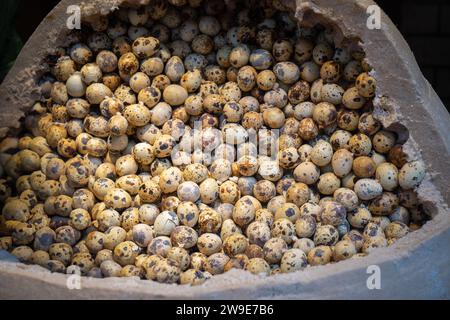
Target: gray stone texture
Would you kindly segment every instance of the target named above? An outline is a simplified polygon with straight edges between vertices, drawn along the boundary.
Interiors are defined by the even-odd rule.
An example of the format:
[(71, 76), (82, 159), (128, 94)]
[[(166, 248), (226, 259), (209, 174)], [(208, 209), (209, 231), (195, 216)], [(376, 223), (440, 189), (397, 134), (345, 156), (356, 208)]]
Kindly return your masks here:
[[(375, 250), (363, 258), (354, 258), (346, 261), (319, 267), (311, 267), (299, 272), (268, 277), (259, 277), (240, 270), (233, 270), (225, 274), (217, 276), (198, 287), (169, 285), (135, 279), (94, 279), (82, 278), (82, 290), (68, 290), (66, 284), (68, 275), (54, 274), (38, 266), (30, 266), (6, 260), (0, 261), (0, 299), (20, 298), (35, 299), (197, 299), (372, 299), (414, 298), (439, 299), (450, 299), (450, 213), (447, 205), (450, 201), (450, 116), (434, 91), (422, 75), (406, 42), (387, 16), (382, 14), (382, 30), (370, 30), (366, 28), (366, 8), (375, 3), (370, 0), (292, 0), (283, 2), (288, 5), (302, 24), (310, 25), (319, 22), (332, 26), (336, 30), (335, 37), (338, 42), (346, 38), (355, 43), (360, 42), (374, 70), (378, 83), (378, 94), (375, 113), (387, 127), (409, 138), (405, 146), (411, 158), (422, 159), (427, 165), (428, 174), (418, 191), (420, 197), (428, 211), (435, 218), (420, 229), (410, 234), (389, 247)], [(60, 4), (46, 17), (22, 51), (15, 65), (0, 88), (0, 127), (13, 127), (18, 127), (20, 118), (39, 96), (39, 91), (35, 85), (44, 68), (42, 61), (49, 49), (63, 43), (67, 5), (82, 2), (78, 0), (62, 0)], [(122, 0), (84, 0), (83, 12), (88, 15), (105, 14), (114, 6), (120, 4)], [(369, 275), (366, 271), (369, 265), (378, 265), (381, 271), (381, 290), (369, 290), (365, 284)], [(146, 4), (147, 0), (131, 1)], [(4, 128), (1, 133), (8, 131)]]

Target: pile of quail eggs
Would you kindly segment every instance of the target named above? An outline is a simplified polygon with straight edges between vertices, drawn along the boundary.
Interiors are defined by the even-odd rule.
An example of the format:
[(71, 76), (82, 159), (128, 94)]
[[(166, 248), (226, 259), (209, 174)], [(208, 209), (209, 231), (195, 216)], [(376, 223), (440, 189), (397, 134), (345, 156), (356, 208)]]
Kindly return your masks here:
[(138, 277), (165, 283), (200, 284), (211, 277), (235, 268), (266, 275), (289, 272), (363, 256), (375, 248), (388, 246), (423, 224), (427, 219), (414, 190), (426, 175), (424, 165), (404, 153), (395, 133), (385, 129), (373, 113), (376, 81), (363, 51), (336, 47), (330, 30), (320, 26), (310, 28), (300, 27), (291, 12), (277, 0), (253, 1), (152, 0), (147, 7), (122, 8), (95, 20), (68, 35), (68, 46), (55, 49), (46, 59), (50, 71), (39, 82), (43, 98), (33, 106), (24, 120), (21, 131), (2, 140), (0, 144), (0, 249), (8, 250), (22, 262), (39, 265), (53, 272), (76, 273), (91, 277)]

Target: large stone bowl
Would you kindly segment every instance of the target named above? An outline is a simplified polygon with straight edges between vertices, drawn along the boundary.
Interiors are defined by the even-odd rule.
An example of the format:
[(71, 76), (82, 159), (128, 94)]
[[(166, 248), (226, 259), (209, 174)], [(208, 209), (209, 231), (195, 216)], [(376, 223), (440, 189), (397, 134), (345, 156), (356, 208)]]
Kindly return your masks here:
[[(282, 0), (295, 14), (301, 24), (310, 25), (319, 22), (334, 28), (336, 42), (359, 43), (366, 53), (378, 82), (377, 97), (375, 101), (375, 113), (386, 127), (397, 132), (406, 141), (405, 148), (411, 158), (424, 160), (428, 171), (427, 176), (417, 191), (425, 209), (433, 218), (420, 229), (408, 235), (389, 247), (375, 250), (365, 257), (317, 267), (311, 267), (299, 272), (268, 277), (255, 276), (240, 270), (233, 270), (225, 274), (214, 277), (203, 285), (191, 287), (161, 284), (143, 280), (116, 278), (101, 279), (81, 278), (81, 289), (73, 289), (74, 279), (62, 274), (53, 274), (41, 267), (26, 265), (5, 259), (0, 261), (0, 298), (85, 299), (178, 299), (216, 299), (309, 299), (313, 298), (330, 299), (433, 298), (450, 298), (450, 213), (448, 206), (450, 199), (450, 117), (434, 90), (424, 78), (409, 47), (395, 26), (385, 14), (381, 12), (381, 29), (372, 30), (366, 27), (368, 17), (367, 8), (375, 3), (370, 0)], [(63, 44), (66, 33), (67, 5), (82, 4), (80, 0), (62, 0), (43, 21), (23, 49), (14, 66), (0, 88), (0, 136), (6, 135), (8, 128), (18, 127), (20, 119), (40, 96), (36, 82), (45, 70), (44, 58), (48, 55), (49, 49)], [(87, 19), (109, 13), (111, 9), (125, 2), (129, 4), (146, 4), (150, 0), (84, 0), (82, 6), (83, 17)], [(379, 274), (381, 278), (381, 289), (372, 288), (373, 278)]]

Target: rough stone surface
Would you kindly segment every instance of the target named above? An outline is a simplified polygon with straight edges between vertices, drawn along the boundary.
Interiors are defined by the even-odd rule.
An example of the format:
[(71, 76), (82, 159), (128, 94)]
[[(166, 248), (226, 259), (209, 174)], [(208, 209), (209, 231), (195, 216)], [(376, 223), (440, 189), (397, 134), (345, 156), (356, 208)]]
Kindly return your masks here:
[[(387, 16), (382, 13), (382, 29), (370, 31), (366, 26), (366, 8), (375, 3), (370, 0), (292, 0), (283, 2), (295, 11), (296, 16), (302, 24), (309, 25), (319, 22), (332, 26), (335, 30), (335, 38), (339, 42), (349, 38), (351, 43), (360, 45), (365, 51), (378, 82), (376, 113), (384, 124), (407, 139), (406, 148), (411, 158), (421, 158), (427, 165), (428, 173), (418, 192), (428, 213), (435, 218), (419, 230), (412, 233), (389, 247), (375, 250), (366, 257), (353, 259), (320, 267), (310, 267), (303, 271), (269, 277), (259, 277), (240, 270), (233, 270), (225, 274), (214, 277), (203, 285), (194, 287), (169, 285), (135, 279), (81, 279), (82, 290), (69, 290), (66, 285), (68, 275), (54, 274), (38, 266), (30, 266), (6, 260), (0, 262), (0, 298), (82, 299), (194, 299), (198, 298), (211, 299), (360, 299), (407, 298), (450, 299), (450, 213), (447, 205), (450, 201), (450, 117), (437, 95), (422, 75), (406, 42)], [(20, 118), (39, 96), (35, 83), (44, 70), (43, 59), (51, 48), (64, 43), (66, 7), (82, 1), (63, 0), (44, 20), (22, 51), (15, 65), (0, 88), (0, 127), (18, 127)], [(90, 15), (105, 14), (119, 5), (123, 0), (90, 0), (82, 3), (83, 12)], [(366, 283), (368, 276), (367, 267), (371, 265), (377, 265), (381, 272), (381, 290), (368, 290)], [(148, 0), (136, 0), (127, 4), (148, 3)], [(0, 130), (0, 136), (6, 134), (8, 128)]]

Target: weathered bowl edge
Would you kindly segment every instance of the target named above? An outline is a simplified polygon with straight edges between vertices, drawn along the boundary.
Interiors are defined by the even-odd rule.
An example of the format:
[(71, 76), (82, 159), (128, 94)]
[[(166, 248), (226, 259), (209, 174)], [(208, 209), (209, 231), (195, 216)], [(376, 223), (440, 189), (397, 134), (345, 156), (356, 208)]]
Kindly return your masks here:
[[(68, 290), (66, 283), (69, 276), (51, 273), (40, 267), (4, 261), (0, 261), (0, 298), (85, 299), (174, 299), (219, 298), (228, 299), (287, 298), (291, 299), (332, 298), (342, 299), (413, 298), (450, 298), (449, 246), (450, 242), (450, 217), (447, 205), (450, 201), (449, 183), (450, 117), (439, 98), (421, 73), (408, 46), (398, 31), (386, 15), (382, 13), (382, 30), (370, 30), (364, 27), (367, 17), (366, 8), (375, 3), (369, 0), (359, 1), (338, 0), (331, 3), (325, 0), (307, 1), (296, 0), (296, 16), (301, 18), (307, 12), (324, 19), (336, 27), (344, 36), (363, 40), (362, 47), (375, 70), (378, 82), (378, 91), (388, 98), (398, 120), (409, 129), (410, 139), (407, 144), (410, 154), (421, 157), (427, 165), (429, 175), (419, 190), (422, 200), (432, 203), (435, 218), (419, 230), (410, 234), (390, 247), (376, 250), (366, 257), (318, 267), (308, 268), (304, 271), (261, 278), (236, 269), (215, 277), (203, 285), (195, 287), (168, 285), (134, 279), (94, 279), (82, 278), (82, 290)], [(81, 2), (63, 0), (44, 20), (22, 51), (17, 61), (0, 88), (0, 126), (15, 126), (24, 113), (40, 96), (34, 84), (41, 69), (41, 59), (48, 54), (48, 48), (61, 44), (65, 23), (67, 5)], [(366, 272), (369, 264), (380, 267), (382, 286), (380, 290), (368, 290), (366, 280), (371, 275)], [(106, 13), (106, 9), (119, 4), (121, 0), (100, 1), (94, 0), (88, 10)], [(284, 1), (292, 7), (293, 1)]]

